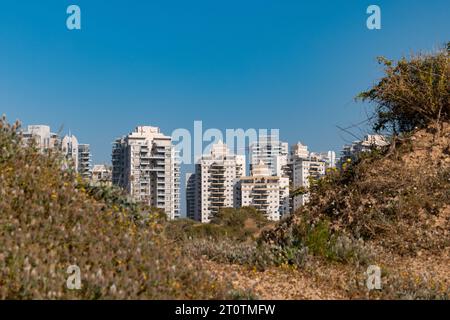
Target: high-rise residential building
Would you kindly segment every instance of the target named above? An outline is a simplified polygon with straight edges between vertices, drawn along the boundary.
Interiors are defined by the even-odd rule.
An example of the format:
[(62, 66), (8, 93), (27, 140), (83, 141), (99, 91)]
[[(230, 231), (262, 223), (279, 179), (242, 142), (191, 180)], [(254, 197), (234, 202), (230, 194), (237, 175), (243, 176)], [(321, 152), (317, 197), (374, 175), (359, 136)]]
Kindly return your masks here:
[[(306, 191), (310, 186), (310, 179), (312, 178), (317, 179), (326, 174), (326, 168), (334, 168), (336, 165), (336, 156), (334, 151), (322, 152), (309, 152), (308, 147), (300, 142), (294, 144), (291, 148), (286, 172), (290, 180), (291, 191), (297, 190), (298, 188), (303, 187)], [(304, 205), (309, 201), (309, 193), (296, 195), (295, 197), (291, 197), (290, 210), (292, 212)]]
[(241, 197), (239, 187), (239, 180), (246, 172), (244, 155), (233, 155), (224, 143), (220, 141), (216, 144), (212, 145), (210, 153), (201, 157), (196, 164), (195, 169), (195, 174), (190, 176), (188, 182), (188, 186), (191, 193), (187, 199), (189, 203), (188, 206), (189, 210), (188, 215), (198, 221), (205, 223), (209, 222), (219, 211), (222, 208), (238, 208), (241, 204)]
[[(307, 158), (295, 157), (291, 159), (292, 167), (292, 174), (291, 179), (292, 187), (294, 190), (302, 187), (306, 189), (310, 188), (310, 179), (317, 179), (326, 174), (326, 163), (324, 160), (310, 156)], [(292, 209), (294, 211), (306, 204), (309, 200), (309, 193), (308, 193), (298, 195), (293, 198)]]
[(61, 148), (62, 153), (69, 159), (71, 160), (73, 165), (75, 169), (82, 177), (86, 179), (90, 179), (91, 175), (91, 159), (90, 144), (80, 144), (75, 135), (69, 134), (62, 139)]
[[(297, 159), (305, 159), (309, 157), (309, 155), (308, 146), (303, 144), (300, 141), (295, 144), (291, 146), (288, 157), (287, 161), (287, 165), (285, 165), (282, 169), (282, 176), (286, 176), (289, 177), (291, 188), (293, 187), (293, 170), (294, 160)], [(293, 208), (292, 203), (291, 202), (291, 207), (290, 209), (292, 213)]]
[(345, 145), (342, 150), (339, 164), (340, 166), (349, 159), (354, 161), (361, 153), (369, 151), (373, 149), (381, 148), (389, 145), (389, 142), (385, 136), (376, 134), (374, 135), (368, 135), (364, 136), (363, 140), (359, 141), (355, 141), (348, 145)]
[(28, 125), (27, 130), (22, 132), (22, 136), (24, 143), (29, 144), (32, 142), (34, 142), (37, 148), (43, 151), (51, 149), (60, 149), (61, 140), (57, 133), (52, 133), (49, 126), (45, 125)]
[(311, 152), (311, 157), (314, 158), (319, 159), (324, 161), (326, 165), (326, 169), (333, 168), (337, 167), (336, 166), (336, 155), (335, 151), (328, 151), (326, 152)]
[(62, 139), (61, 148), (62, 151), (65, 156), (72, 161), (73, 166), (78, 169), (78, 161), (79, 157), (78, 150), (78, 141), (77, 139), (74, 135), (70, 134), (68, 135), (67, 135)]
[(253, 165), (252, 169), (251, 176), (241, 177), (240, 181), (241, 197), (241, 202), (243, 207), (250, 206), (255, 208), (267, 217), (266, 218), (273, 221), (277, 221), (289, 213), (289, 178), (287, 177), (273, 176), (270, 168), (261, 161), (259, 162), (261, 163)]
[(77, 170), (80, 175), (84, 178), (86, 179), (90, 179), (91, 175), (91, 158), (90, 145), (88, 144), (79, 144), (78, 147), (78, 165)]
[(271, 174), (275, 176), (279, 176), (283, 175), (283, 171), (288, 162), (288, 158), (289, 148), (288, 143), (283, 142), (279, 141), (278, 137), (274, 135), (267, 136), (260, 136), (257, 142), (252, 143), (249, 148), (250, 160), (250, 171), (254, 165), (258, 165), (261, 161), (269, 167)]
[(22, 132), (22, 136), (25, 144), (29, 144), (34, 142), (37, 148), (42, 151), (49, 150), (53, 150), (60, 151), (67, 159), (71, 161), (73, 168), (84, 178), (90, 178), (91, 170), (90, 171), (91, 161), (91, 156), (89, 144), (80, 144), (75, 136), (71, 134), (65, 136), (61, 139), (59, 135), (50, 131), (50, 127), (46, 125), (29, 125), (26, 131)]
[(113, 145), (112, 156), (112, 183), (123, 188), (136, 200), (157, 208), (163, 209), (169, 219), (175, 219), (180, 217), (180, 165), (171, 137), (161, 133), (159, 127), (145, 126), (138, 126), (134, 131), (123, 137), (116, 140)]
[(103, 164), (97, 164), (92, 167), (91, 182), (94, 184), (98, 184), (111, 185), (112, 183), (112, 169), (110, 166)]
[(307, 158), (309, 157), (309, 153), (307, 145), (302, 144), (300, 141), (295, 144), (296, 145), (291, 146), (290, 157), (291, 158)]
[(185, 188), (186, 200), (186, 217), (193, 220), (199, 220), (200, 218), (196, 216), (195, 212), (196, 205), (198, 206), (199, 205), (195, 202), (200, 200), (196, 193), (198, 191), (196, 175), (195, 173), (187, 173), (186, 176), (186, 184)]

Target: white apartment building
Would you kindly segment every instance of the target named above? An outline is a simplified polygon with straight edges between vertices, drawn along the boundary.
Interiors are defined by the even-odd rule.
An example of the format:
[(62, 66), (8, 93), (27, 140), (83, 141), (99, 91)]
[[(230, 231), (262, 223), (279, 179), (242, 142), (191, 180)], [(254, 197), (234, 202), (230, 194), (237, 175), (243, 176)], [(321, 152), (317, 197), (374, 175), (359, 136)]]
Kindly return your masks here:
[(61, 147), (63, 154), (65, 154), (68, 159), (72, 160), (72, 162), (75, 168), (78, 168), (79, 159), (78, 148), (78, 141), (76, 137), (70, 134), (65, 136), (62, 140)]
[[(308, 189), (310, 185), (310, 178), (318, 178), (326, 174), (326, 168), (332, 168), (336, 166), (336, 157), (334, 151), (322, 152), (309, 152), (307, 146), (300, 142), (294, 144), (291, 148), (288, 162), (287, 171), (290, 181), (291, 190), (295, 190), (301, 187)], [(309, 193), (295, 196), (291, 198), (290, 209), (293, 212), (305, 204), (309, 201)]]
[(188, 216), (203, 223), (207, 223), (218, 213), (221, 208), (238, 208), (241, 204), (241, 200), (239, 188), (239, 179), (245, 175), (245, 155), (233, 155), (224, 143), (220, 141), (212, 146), (210, 154), (204, 155), (198, 160), (195, 170), (195, 174), (189, 177), (188, 184), (189, 195), (187, 195), (187, 200)]
[(290, 156), (291, 160), (293, 158), (307, 158), (309, 157), (309, 153), (307, 145), (302, 144), (300, 141), (292, 146), (291, 147)]
[(289, 161), (296, 158), (301, 158), (306, 159), (310, 157), (322, 160), (326, 162), (326, 168), (332, 168), (336, 167), (336, 155), (335, 151), (317, 152), (309, 152), (308, 147), (300, 142), (295, 143), (297, 144), (291, 146), (289, 157)]
[(262, 213), (263, 213), (268, 220), (276, 221), (280, 220), (282, 216), (289, 214), (289, 178), (285, 177), (273, 176), (270, 168), (261, 161), (259, 162), (261, 163), (253, 165), (251, 176), (240, 177), (241, 201), (243, 207), (251, 206), (255, 208)]
[(61, 145), (61, 150), (66, 157), (71, 160), (73, 165), (76, 170), (82, 177), (86, 179), (90, 179), (91, 175), (91, 159), (90, 144), (80, 144), (75, 135), (70, 134), (65, 136), (62, 140)]
[(62, 140), (57, 133), (52, 133), (49, 126), (45, 125), (29, 125), (26, 131), (22, 132), (23, 141), (26, 145), (34, 142), (37, 148), (42, 151), (49, 150), (57, 150), (62, 152), (72, 164), (76, 171), (84, 178), (89, 179), (91, 172), (91, 153), (89, 144), (80, 144), (75, 136), (71, 134), (66, 135)]
[(389, 145), (389, 142), (385, 136), (376, 134), (374, 135), (368, 135), (364, 136), (363, 140), (359, 141), (354, 141), (349, 145), (345, 145), (341, 151), (340, 166), (348, 159), (355, 160), (360, 153), (367, 152), (375, 148), (380, 148)]
[(331, 168), (335, 168), (336, 166), (336, 153), (333, 151), (328, 151), (326, 152), (311, 152), (310, 155), (313, 159), (314, 158), (325, 161), (326, 169)]
[(277, 176), (282, 176), (284, 168), (287, 165), (288, 161), (289, 148), (288, 143), (279, 141), (278, 136), (260, 136), (257, 142), (252, 143), (249, 148), (250, 160), (250, 171), (254, 165), (258, 165), (261, 161), (269, 167), (271, 175)]
[(136, 200), (157, 208), (163, 209), (169, 219), (175, 219), (180, 217), (180, 165), (170, 136), (167, 136), (161, 133), (159, 127), (145, 126), (138, 126), (134, 131), (123, 137), (116, 140), (113, 145), (112, 156), (112, 183), (123, 188)]
[(25, 144), (29, 144), (34, 141), (36, 147), (42, 151), (53, 149), (59, 149), (61, 142), (59, 135), (50, 131), (50, 127), (46, 125), (28, 125), (27, 130), (22, 132), (22, 137)]
[[(294, 190), (301, 187), (308, 188), (310, 187), (310, 178), (319, 178), (326, 174), (326, 163), (324, 160), (310, 156), (311, 157), (305, 158), (295, 157), (291, 159), (292, 167), (292, 174), (291, 179), (292, 186)], [(309, 200), (309, 193), (301, 195), (298, 195), (294, 197), (292, 206), (294, 211), (306, 204)]]
[(95, 164), (92, 169), (91, 182), (94, 184), (100, 184), (111, 185), (112, 183), (112, 169), (110, 166), (103, 164)]

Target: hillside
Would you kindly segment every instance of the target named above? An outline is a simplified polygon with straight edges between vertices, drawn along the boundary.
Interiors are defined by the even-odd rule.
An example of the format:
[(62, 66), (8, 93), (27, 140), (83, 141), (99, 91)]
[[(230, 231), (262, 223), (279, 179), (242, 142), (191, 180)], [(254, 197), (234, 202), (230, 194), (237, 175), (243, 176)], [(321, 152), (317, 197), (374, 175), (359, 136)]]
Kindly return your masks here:
[(301, 224), (306, 216), (312, 222), (323, 220), (328, 220), (332, 231), (345, 233), (354, 237), (372, 241), (386, 249), (392, 249), (404, 255), (416, 255), (422, 251), (440, 252), (449, 246), (450, 190), (450, 124), (443, 123), (440, 136), (435, 136), (433, 128), (420, 130), (397, 145), (395, 151), (389, 154), (376, 151), (363, 157), (357, 164), (349, 164), (342, 174), (328, 175), (313, 189), (311, 202), (305, 209), (288, 218), (266, 237), (276, 239), (275, 241), (286, 241), (291, 229)]
[[(394, 287), (387, 297), (402, 298), (410, 297), (423, 298), (449, 297), (450, 257), (450, 123), (443, 123), (438, 137), (436, 128), (421, 129), (396, 144), (396, 148), (366, 155), (357, 163), (349, 164), (342, 173), (328, 176), (314, 188), (310, 204), (281, 223), (263, 236), (265, 242), (286, 248), (309, 246), (309, 252), (320, 258), (319, 264), (330, 277), (339, 274), (360, 278), (368, 264), (380, 265), (386, 273), (384, 280)], [(353, 293), (359, 296), (365, 291), (361, 288)], [(378, 293), (384, 297), (387, 291)], [(348, 284), (352, 279), (344, 279)]]

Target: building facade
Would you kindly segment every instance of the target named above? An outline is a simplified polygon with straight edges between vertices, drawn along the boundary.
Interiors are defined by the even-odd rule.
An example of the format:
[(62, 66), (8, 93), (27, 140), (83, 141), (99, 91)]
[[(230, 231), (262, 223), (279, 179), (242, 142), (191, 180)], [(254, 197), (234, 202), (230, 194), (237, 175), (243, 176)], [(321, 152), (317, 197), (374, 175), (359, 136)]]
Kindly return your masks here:
[(180, 217), (180, 165), (170, 136), (167, 136), (161, 133), (159, 127), (145, 126), (139, 126), (134, 131), (127, 135), (116, 140), (113, 145), (112, 158), (112, 182), (126, 190), (135, 200), (157, 208), (163, 209), (169, 219), (175, 219)]
[(78, 163), (77, 170), (80, 175), (84, 178), (86, 179), (90, 179), (92, 174), (91, 167), (91, 156), (90, 145), (88, 144), (79, 144), (78, 149)]
[(220, 141), (216, 144), (212, 145), (210, 153), (201, 157), (196, 164), (195, 169), (195, 173), (189, 177), (188, 186), (190, 194), (187, 198), (187, 206), (191, 212), (187, 212), (193, 219), (203, 223), (207, 223), (218, 213), (221, 208), (237, 208), (241, 206), (241, 197), (239, 187), (239, 180), (246, 172), (245, 155), (233, 155), (224, 143)]
[[(299, 142), (292, 146), (289, 155), (288, 164), (286, 172), (289, 177), (291, 192), (303, 187), (306, 192), (310, 185), (311, 179), (317, 179), (326, 174), (326, 169), (336, 167), (336, 156), (334, 151), (322, 152), (309, 152), (307, 146), (300, 142)], [(290, 198), (290, 209), (292, 213), (297, 210), (302, 206), (306, 204), (309, 200), (309, 192), (296, 195)]]
[(186, 176), (186, 184), (185, 188), (186, 202), (186, 217), (193, 220), (201, 220), (199, 219), (201, 218), (196, 215), (196, 210), (195, 208), (200, 206), (195, 202), (199, 200), (199, 198), (196, 193), (198, 189), (196, 175), (195, 173), (187, 173)]
[(97, 164), (92, 167), (91, 182), (94, 184), (98, 184), (111, 185), (112, 183), (112, 169), (110, 166), (103, 164)]
[(29, 125), (26, 131), (22, 132), (22, 136), (24, 143), (30, 145), (32, 142), (37, 148), (43, 152), (47, 150), (53, 150), (60, 151), (68, 160), (73, 168), (84, 178), (89, 179), (91, 174), (91, 153), (89, 144), (80, 144), (75, 136), (71, 134), (65, 136), (61, 139), (59, 135), (50, 131), (50, 127), (46, 125)]
[[(311, 179), (318, 179), (326, 174), (326, 162), (322, 159), (309, 156), (308, 158), (304, 158), (296, 157), (292, 159), (292, 188), (295, 190), (302, 187), (306, 190), (310, 187)], [(292, 206), (293, 212), (297, 210), (302, 206), (306, 204), (309, 200), (309, 193), (304, 193), (293, 197), (292, 202)]]
[(251, 176), (241, 177), (240, 181), (241, 197), (241, 202), (243, 207), (251, 206), (255, 208), (263, 214), (268, 220), (277, 221), (281, 219), (284, 216), (289, 214), (289, 178), (285, 177), (273, 176), (270, 168), (261, 161), (259, 162), (261, 163), (253, 165)]
[(278, 176), (283, 175), (283, 171), (288, 162), (288, 158), (289, 148), (288, 143), (283, 142), (279, 141), (278, 136), (260, 136), (257, 142), (252, 143), (249, 148), (250, 162), (250, 171), (254, 165), (258, 165), (261, 161), (270, 168), (271, 175)]
[(347, 160), (356, 160), (359, 154), (387, 146), (389, 142), (385, 136), (376, 134), (377, 135), (368, 135), (364, 136), (363, 140), (359, 141), (355, 141), (348, 145), (345, 145), (342, 150), (340, 159), (339, 164), (340, 168)]
[(61, 145), (61, 152), (65, 155), (67, 159), (71, 161), (73, 166), (78, 174), (85, 179), (90, 179), (92, 171), (91, 170), (91, 159), (90, 144), (80, 144), (75, 135), (70, 134), (65, 136), (62, 140)]
[(335, 168), (337, 164), (336, 154), (335, 151), (328, 151), (326, 152), (311, 152), (310, 156), (313, 158), (317, 159), (322, 160), (325, 162), (326, 169), (333, 168)]
[(305, 145), (299, 141), (295, 144), (291, 146), (290, 154), (290, 158), (292, 159), (297, 158), (308, 158), (309, 156), (308, 146), (306, 145)]
[(27, 125), (27, 130), (22, 132), (22, 136), (24, 143), (29, 145), (33, 142), (37, 148), (42, 151), (54, 149), (60, 149), (61, 145), (61, 140), (58, 134), (54, 133), (50, 131), (50, 127), (46, 125)]

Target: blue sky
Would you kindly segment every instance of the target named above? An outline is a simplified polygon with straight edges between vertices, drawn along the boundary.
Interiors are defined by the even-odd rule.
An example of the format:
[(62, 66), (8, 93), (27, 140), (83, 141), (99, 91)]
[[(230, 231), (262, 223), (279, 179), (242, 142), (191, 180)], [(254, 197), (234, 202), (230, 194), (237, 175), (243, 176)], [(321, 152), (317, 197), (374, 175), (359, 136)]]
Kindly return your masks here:
[[(418, 51), (432, 51), (450, 39), (450, 2), (446, 0), (344, 1), (289, 1), (271, 0), (183, 1), (179, 0), (139, 1), (48, 0), (40, 1), (3, 0), (0, 4), (0, 113), (5, 113), (10, 120), (21, 119), (24, 124), (50, 124), (55, 131), (62, 126), (76, 134), (81, 142), (92, 144), (94, 162), (109, 162), (113, 139), (130, 131), (139, 123), (160, 126), (167, 135), (177, 128), (193, 129), (193, 120), (203, 120), (203, 128), (279, 128), (282, 140), (292, 143), (301, 140), (317, 151), (333, 149), (338, 150), (349, 136), (342, 136), (335, 125), (346, 126), (365, 119), (364, 106), (351, 102), (355, 94), (371, 86), (381, 75), (375, 58), (380, 55), (396, 58)], [(82, 31), (69, 31), (66, 27), (66, 7), (71, 4), (80, 5), (82, 14)], [(371, 31), (366, 28), (366, 8), (371, 4), (380, 5), (382, 12), (382, 30)]]

